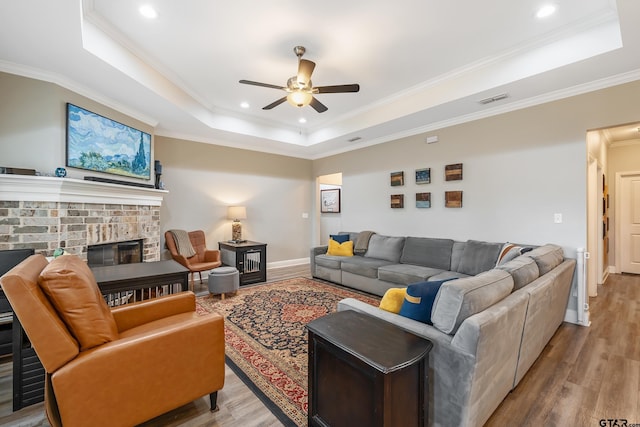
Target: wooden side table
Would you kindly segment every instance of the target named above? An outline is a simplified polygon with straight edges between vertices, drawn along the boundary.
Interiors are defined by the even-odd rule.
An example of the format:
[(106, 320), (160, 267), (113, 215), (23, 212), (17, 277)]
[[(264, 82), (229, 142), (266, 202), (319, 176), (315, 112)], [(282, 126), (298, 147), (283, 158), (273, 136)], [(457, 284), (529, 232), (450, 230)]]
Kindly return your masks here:
[(309, 393), (308, 426), (350, 427), (357, 426), (386, 427), (422, 427), (428, 424), (428, 354), (432, 347), (431, 341), (416, 336), (380, 319), (350, 310), (331, 314), (313, 321), (307, 325), (309, 333)]
[(266, 282), (266, 244), (253, 241), (246, 241), (238, 243), (231, 241), (218, 242), (222, 263), (225, 265), (234, 267), (238, 269), (240, 276), (240, 286), (253, 283)]

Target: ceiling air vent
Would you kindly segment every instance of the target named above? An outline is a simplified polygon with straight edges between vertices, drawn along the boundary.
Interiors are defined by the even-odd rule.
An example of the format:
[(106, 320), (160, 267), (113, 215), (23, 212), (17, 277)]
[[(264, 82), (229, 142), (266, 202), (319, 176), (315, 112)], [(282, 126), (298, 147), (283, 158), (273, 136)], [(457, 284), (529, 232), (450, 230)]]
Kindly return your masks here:
[(359, 140), (363, 138), (360, 137), (359, 136), (355, 137), (348, 139), (348, 142), (354, 142)]
[(506, 93), (502, 93), (504, 94), (494, 95), (496, 96), (486, 98), (479, 101), (478, 102), (479, 104), (483, 104), (483, 105), (491, 103), (497, 101), (502, 100), (509, 97), (510, 96)]

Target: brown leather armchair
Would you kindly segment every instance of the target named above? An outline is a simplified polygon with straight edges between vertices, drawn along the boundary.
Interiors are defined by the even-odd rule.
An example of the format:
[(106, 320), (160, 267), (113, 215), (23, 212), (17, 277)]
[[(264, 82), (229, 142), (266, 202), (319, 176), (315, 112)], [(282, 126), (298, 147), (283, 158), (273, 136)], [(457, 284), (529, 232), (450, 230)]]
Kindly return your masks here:
[(195, 296), (192, 292), (184, 292), (110, 309), (105, 302), (87, 264), (75, 255), (60, 256), (49, 263), (42, 254), (29, 257), (0, 278), (0, 284), (46, 371), (45, 392), (45, 406), (48, 419), (52, 426), (133, 426), (188, 403), (210, 393), (212, 411), (216, 406), (217, 391), (224, 386), (224, 319), (216, 314), (196, 315)]
[(205, 235), (202, 230), (198, 230), (188, 232), (189, 239), (193, 248), (197, 252), (194, 256), (187, 258), (179, 253), (172, 231), (165, 231), (165, 237), (166, 245), (170, 252), (174, 260), (190, 270), (191, 274), (191, 278), (190, 282), (194, 282), (194, 273), (198, 272), (200, 279), (200, 283), (202, 283), (202, 277), (201, 272), (213, 269), (222, 265), (220, 254), (220, 250), (208, 250), (206, 246)]

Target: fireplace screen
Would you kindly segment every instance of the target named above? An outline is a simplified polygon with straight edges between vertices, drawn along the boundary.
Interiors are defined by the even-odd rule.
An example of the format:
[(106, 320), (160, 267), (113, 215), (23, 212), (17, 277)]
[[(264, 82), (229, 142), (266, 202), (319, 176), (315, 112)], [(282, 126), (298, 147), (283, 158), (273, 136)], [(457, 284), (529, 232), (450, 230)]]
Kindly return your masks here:
[(112, 243), (108, 244), (92, 245), (88, 247), (87, 255), (88, 265), (92, 267), (123, 264), (135, 263), (143, 261), (143, 239), (129, 241)]

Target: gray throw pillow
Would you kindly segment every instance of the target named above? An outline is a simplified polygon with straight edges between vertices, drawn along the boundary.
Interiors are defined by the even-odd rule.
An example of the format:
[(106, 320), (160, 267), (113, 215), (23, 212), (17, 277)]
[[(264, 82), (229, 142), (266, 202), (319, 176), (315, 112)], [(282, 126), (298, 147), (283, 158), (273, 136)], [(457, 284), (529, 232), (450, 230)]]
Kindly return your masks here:
[(459, 266), (457, 271), (461, 273), (473, 276), (485, 271), (492, 269), (496, 264), (497, 259), (503, 245), (500, 243), (495, 243), (471, 240), (466, 242)]
[(377, 234), (373, 234), (370, 239), (367, 251), (365, 257), (380, 259), (398, 263), (401, 255), (405, 240), (405, 237), (397, 237), (385, 236)]

